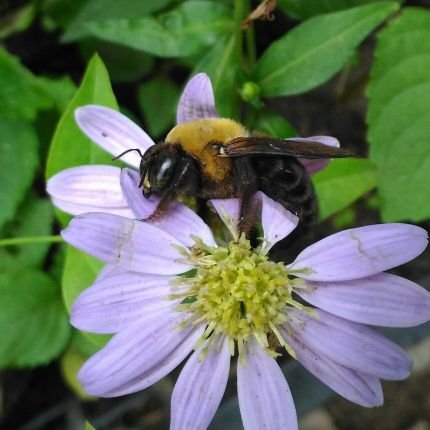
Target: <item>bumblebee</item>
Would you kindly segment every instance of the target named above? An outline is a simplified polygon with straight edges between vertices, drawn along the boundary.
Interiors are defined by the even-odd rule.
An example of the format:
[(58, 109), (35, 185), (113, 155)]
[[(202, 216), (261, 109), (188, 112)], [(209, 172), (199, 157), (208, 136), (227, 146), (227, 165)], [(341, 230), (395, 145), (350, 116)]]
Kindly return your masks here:
[(247, 232), (252, 225), (252, 196), (257, 191), (261, 191), (298, 216), (303, 225), (310, 225), (315, 222), (318, 214), (318, 207), (314, 189), (309, 175), (298, 158), (328, 158), (351, 157), (352, 153), (344, 149), (328, 146), (321, 143), (290, 139), (286, 140), (268, 137), (247, 131), (241, 124), (230, 119), (222, 118), (202, 118), (179, 124), (170, 131), (163, 142), (155, 144), (142, 155), (138, 149), (131, 149), (121, 154), (116, 159), (133, 150), (137, 151), (141, 154), (140, 172), (141, 180), (139, 186), (143, 188), (143, 196), (148, 197), (154, 194), (160, 197), (159, 206), (150, 218), (161, 216), (166, 210), (170, 202), (178, 196), (192, 196), (200, 199), (227, 198), (237, 197), (241, 199), (239, 219), (239, 230)]

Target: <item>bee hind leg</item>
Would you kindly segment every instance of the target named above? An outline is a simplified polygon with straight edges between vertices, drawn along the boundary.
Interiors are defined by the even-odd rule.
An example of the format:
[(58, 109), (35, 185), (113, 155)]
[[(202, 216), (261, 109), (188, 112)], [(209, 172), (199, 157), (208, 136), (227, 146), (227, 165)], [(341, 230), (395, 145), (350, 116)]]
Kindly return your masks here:
[(248, 236), (255, 222), (255, 213), (254, 206), (252, 202), (252, 198), (257, 189), (258, 180), (249, 158), (247, 157), (242, 157), (235, 159), (233, 173), (234, 171), (234, 179), (238, 195), (241, 200), (238, 222), (239, 235), (243, 233)]

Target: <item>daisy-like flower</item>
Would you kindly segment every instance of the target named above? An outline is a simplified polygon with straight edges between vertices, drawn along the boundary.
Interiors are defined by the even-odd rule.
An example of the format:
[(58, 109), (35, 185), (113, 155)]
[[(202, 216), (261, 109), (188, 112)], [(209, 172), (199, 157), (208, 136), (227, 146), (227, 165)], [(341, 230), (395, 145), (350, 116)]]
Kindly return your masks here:
[[(106, 266), (94, 284), (79, 296), (72, 307), (71, 322), (75, 327), (90, 332), (115, 334), (108, 344), (85, 363), (78, 376), (85, 390), (94, 396), (111, 397), (143, 390), (165, 376), (191, 354), (180, 374), (172, 394), (171, 429), (204, 429), (208, 427), (219, 405), (226, 387), (232, 355), (237, 355), (237, 383), (240, 411), (245, 429), (297, 429), (297, 419), (292, 395), (275, 358), (285, 350), (317, 377), (345, 398), (367, 407), (382, 405), (383, 400), (380, 379), (399, 380), (409, 376), (411, 360), (402, 348), (363, 324), (397, 327), (415, 326), (430, 319), (430, 294), (418, 285), (403, 278), (383, 272), (413, 259), (425, 249), (428, 240), (426, 231), (416, 226), (401, 224), (374, 225), (346, 230), (328, 237), (305, 249), (291, 264), (275, 263), (268, 258), (269, 249), (296, 228), (298, 218), (262, 193), (257, 193), (254, 200), (265, 235), (257, 249), (252, 249), (248, 240), (238, 236), (237, 225), (239, 203), (238, 199), (212, 200), (211, 204), (224, 222), (233, 239), (226, 243), (217, 242), (206, 224), (186, 206), (177, 202), (168, 215), (153, 223), (137, 221), (113, 214), (91, 213), (77, 216), (61, 234), (68, 243), (106, 262)], [(135, 219), (142, 219), (157, 203), (143, 198), (137, 187), (139, 175), (125, 168), (121, 174), (124, 197)]]
[[(105, 165), (89, 165), (70, 168), (62, 171), (50, 178), (47, 184), (47, 190), (56, 206), (62, 210), (73, 215), (78, 215), (82, 213), (98, 211), (115, 214), (131, 218), (133, 214), (126, 202), (120, 186), (120, 167)], [(87, 105), (76, 110), (75, 115), (78, 126), (92, 140), (115, 157), (127, 150), (135, 148), (143, 154), (154, 142), (143, 130), (124, 115), (110, 108), (94, 105)], [(213, 90), (210, 79), (206, 74), (201, 73), (194, 76), (187, 84), (180, 98), (177, 110), (177, 124), (193, 120), (211, 117), (219, 117), (215, 106)], [(310, 173), (314, 173), (324, 168), (330, 160), (324, 159), (314, 160), (300, 159)], [(124, 155), (121, 159), (132, 168), (138, 170), (141, 158), (137, 151), (133, 151)], [(339, 146), (338, 140), (328, 136), (316, 136), (307, 138), (300, 138), (304, 142), (318, 142), (331, 146)]]

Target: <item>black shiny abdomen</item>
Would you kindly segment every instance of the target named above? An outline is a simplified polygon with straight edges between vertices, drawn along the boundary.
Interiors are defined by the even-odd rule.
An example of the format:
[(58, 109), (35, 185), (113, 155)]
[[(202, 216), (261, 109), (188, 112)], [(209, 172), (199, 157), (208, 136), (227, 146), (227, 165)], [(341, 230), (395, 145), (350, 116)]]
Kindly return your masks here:
[(258, 189), (273, 199), (298, 216), (303, 226), (308, 226), (314, 224), (318, 218), (318, 204), (313, 185), (310, 176), (303, 165), (296, 158), (290, 157), (284, 157), (280, 158), (259, 156), (250, 158), (258, 181)]

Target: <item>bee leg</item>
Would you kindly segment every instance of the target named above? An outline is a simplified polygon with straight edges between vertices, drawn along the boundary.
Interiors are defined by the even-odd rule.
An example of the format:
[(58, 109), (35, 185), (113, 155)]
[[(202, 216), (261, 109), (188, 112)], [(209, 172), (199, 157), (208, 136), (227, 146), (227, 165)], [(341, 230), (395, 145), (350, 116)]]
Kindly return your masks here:
[(184, 157), (179, 161), (172, 178), (162, 194), (159, 202), (154, 212), (142, 221), (153, 221), (162, 216), (168, 211), (170, 203), (174, 200), (177, 194), (192, 192), (192, 187), (197, 187), (199, 182), (196, 177), (197, 175), (193, 161)]
[(252, 198), (257, 189), (257, 177), (250, 161), (249, 157), (241, 157), (236, 159), (235, 158), (233, 171), (234, 175), (234, 179), (238, 195), (241, 200), (241, 202), (238, 223), (239, 234), (245, 233), (245, 235), (248, 235), (254, 223), (254, 212), (252, 202)]

